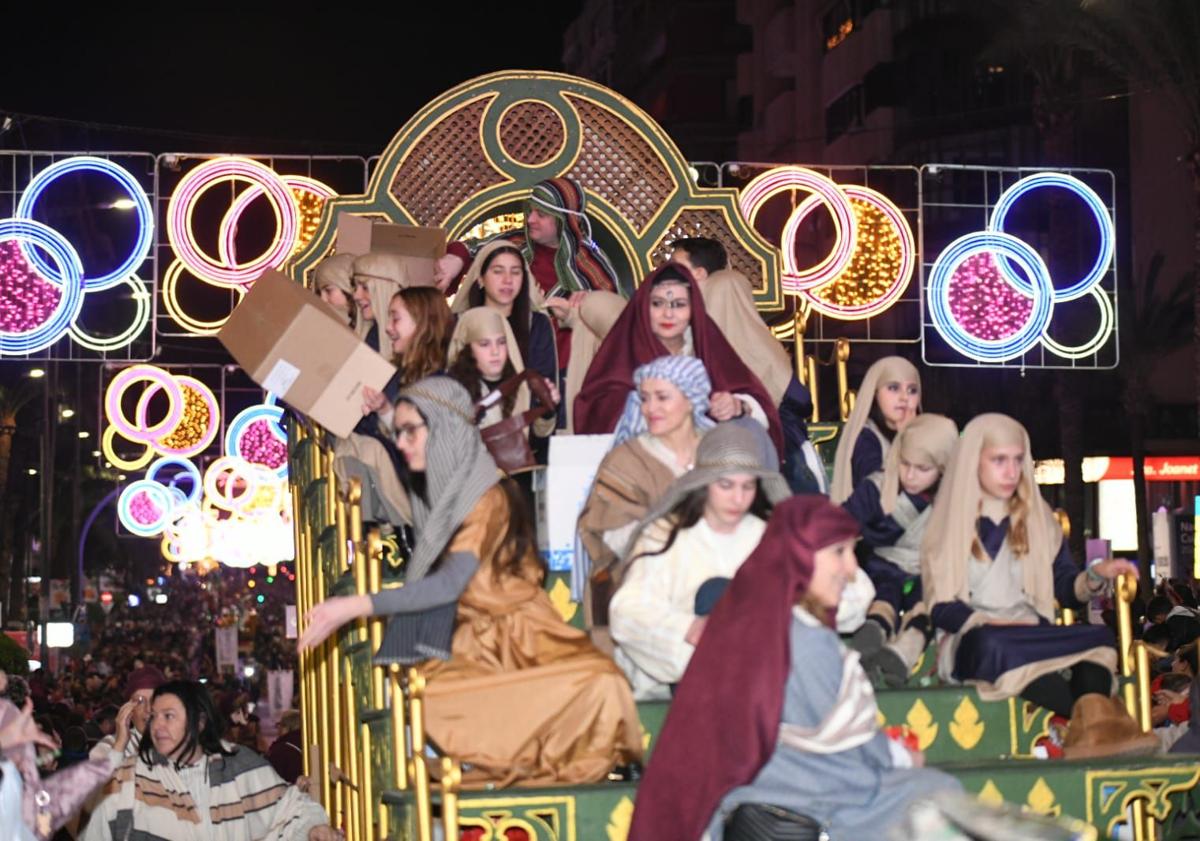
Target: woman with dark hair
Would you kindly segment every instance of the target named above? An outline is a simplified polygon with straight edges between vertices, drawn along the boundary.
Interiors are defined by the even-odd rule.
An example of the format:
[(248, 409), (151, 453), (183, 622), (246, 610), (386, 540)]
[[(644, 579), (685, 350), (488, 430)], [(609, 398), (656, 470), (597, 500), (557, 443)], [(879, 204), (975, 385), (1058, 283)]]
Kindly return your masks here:
[(617, 647), (613, 655), (630, 680), (637, 700), (665, 699), (667, 687), (680, 681), (714, 603), (732, 576), (757, 545), (774, 504), (788, 495), (788, 486), (776, 469), (763, 463), (768, 445), (763, 432), (752, 427), (720, 425), (707, 434), (698, 446), (695, 466), (672, 485), (635, 532), (620, 568), (612, 576), (620, 584), (609, 606), (610, 629)]
[(681, 683), (639, 789), (628, 841), (746, 841), (777, 837), (816, 839), (823, 830), (834, 840), (883, 837), (903, 820), (908, 805), (941, 789), (958, 790), (960, 784), (940, 771), (915, 767), (922, 760), (881, 732), (874, 694), (855, 652), (844, 648), (832, 626), (844, 586), (855, 573), (856, 522), (848, 513), (817, 494), (784, 499), (775, 509), (757, 548), (746, 560), (713, 611)]
[(532, 785), (587, 783), (602, 780), (615, 765), (636, 761), (641, 755), (640, 726), (628, 686), (618, 667), (594, 647), (583, 632), (565, 624), (542, 587), (545, 570), (536, 550), (531, 516), (516, 485), (500, 475), (475, 426), (473, 403), (463, 387), (448, 377), (430, 377), (404, 389), (394, 410), (398, 444), (409, 464), (416, 544), (406, 567), (405, 586), (368, 595), (328, 598), (309, 611), (299, 643), (302, 650), (318, 644), (344, 623), (369, 614), (389, 616), (377, 663), (422, 663), (427, 680), (426, 725), (431, 740), (441, 751), (471, 767), (465, 776), (473, 782)]
[[(506, 381), (523, 372), (526, 368), (519, 345), (513, 334), (509, 321), (492, 307), (476, 307), (465, 312), (460, 316), (451, 339), (447, 356), (449, 376), (459, 382), (478, 401), (489, 402), (478, 424), (483, 429), (530, 408), (532, 402), (529, 387), (525, 384), (506, 397), (489, 401), (485, 399)], [(529, 428), (535, 438), (546, 438), (555, 432), (555, 416), (551, 413), (534, 421)], [(548, 382), (551, 396), (557, 402), (558, 390), (551, 378)]]
[(455, 314), (462, 314), (472, 308), (487, 307), (500, 313), (508, 321), (524, 364), (551, 382), (560, 387), (559, 366), (554, 329), (545, 311), (541, 290), (531, 280), (531, 272), (519, 248), (505, 239), (497, 239), (483, 246), (477, 253), (451, 308)]
[(830, 497), (833, 502), (840, 504), (845, 502), (864, 479), (883, 468), (884, 460), (895, 436), (919, 411), (922, 397), (920, 374), (914, 365), (903, 357), (889, 356), (877, 361), (869, 367), (861, 383), (853, 409), (838, 438)]
[(125, 758), (82, 836), (84, 841), (123, 841), (130, 838), (168, 838), (174, 841), (289, 841), (334, 841), (338, 838), (323, 809), (306, 795), (284, 782), (261, 755), (224, 740), (225, 723), (202, 683), (173, 680), (158, 687), (153, 694), (151, 717), (137, 755)]
[(651, 273), (639, 287), (606, 336), (591, 365), (574, 404), (574, 429), (579, 434), (602, 434), (614, 431), (630, 392), (634, 389), (633, 372), (640, 366), (663, 356), (693, 356), (703, 363), (713, 386), (708, 413), (717, 423), (744, 416), (755, 420), (768, 430), (777, 452), (783, 452), (782, 429), (776, 405), (758, 377), (744, 362), (706, 312), (704, 301), (688, 268), (676, 263), (669, 263)]

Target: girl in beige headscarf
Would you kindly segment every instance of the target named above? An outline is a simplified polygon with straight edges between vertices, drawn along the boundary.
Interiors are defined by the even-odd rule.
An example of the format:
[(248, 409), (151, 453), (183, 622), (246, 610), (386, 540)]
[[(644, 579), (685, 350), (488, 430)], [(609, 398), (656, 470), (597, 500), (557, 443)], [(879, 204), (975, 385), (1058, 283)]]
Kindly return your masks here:
[[(1081, 698), (1098, 695), (1105, 699), (1111, 694), (1117, 658), (1112, 634), (1107, 627), (1090, 625), (1054, 626), (1055, 599), (1064, 608), (1081, 609), (1121, 573), (1137, 577), (1137, 566), (1120, 559), (1095, 560), (1082, 572), (1072, 558), (1058, 522), (1035, 483), (1028, 433), (1017, 421), (998, 413), (978, 416), (966, 426), (939, 489), (921, 549), (921, 570), (924, 598), (940, 637), (939, 674), (945, 680), (974, 683), (984, 701), (1018, 696), (1071, 718)], [(1126, 745), (1078, 745), (1077, 756), (1092, 751), (1118, 752), (1139, 750), (1137, 742)], [(1068, 758), (1073, 734), (1067, 731)], [(1060, 672), (1071, 669), (1070, 681)]]
[(861, 525), (866, 556), (861, 565), (873, 584), (876, 596), (868, 611), (868, 619), (855, 634), (855, 647), (864, 654), (864, 669), (878, 671), (887, 684), (900, 685), (906, 681), (913, 665), (933, 634), (921, 600), (920, 545), (932, 511), (931, 504), (958, 437), (958, 428), (952, 420), (936, 413), (917, 416), (897, 434), (885, 460), (884, 471), (873, 473), (858, 485), (843, 505)]
[(395, 353), (385, 334), (390, 301), (397, 292), (411, 285), (406, 261), (402, 255), (383, 252), (373, 252), (355, 258), (353, 266), (353, 298), (358, 307), (359, 332), (364, 341), (390, 362), (395, 362)]
[[(485, 306), (469, 309), (460, 316), (451, 338), (448, 353), (448, 375), (461, 382), (475, 400), (483, 399), (505, 381), (522, 372), (525, 368), (520, 349), (507, 319), (493, 308)], [(511, 397), (493, 401), (486, 409), (478, 425), (485, 428), (530, 408), (531, 402), (530, 389), (523, 383)], [(553, 434), (557, 422), (554, 414), (536, 419), (531, 426), (534, 435), (543, 438)], [(551, 396), (558, 398), (558, 390), (550, 380)]]
[(921, 400), (921, 384), (919, 372), (911, 362), (899, 356), (889, 356), (876, 361), (867, 371), (861, 383), (853, 409), (839, 436), (830, 496), (832, 501), (839, 504), (845, 501), (862, 480), (883, 467), (884, 458), (896, 433), (918, 413)]
[(320, 262), (314, 272), (314, 287), (321, 299), (342, 315), (346, 323), (354, 330), (357, 325), (357, 308), (354, 300), (353, 267), (356, 259), (354, 255), (342, 253), (330, 256)]

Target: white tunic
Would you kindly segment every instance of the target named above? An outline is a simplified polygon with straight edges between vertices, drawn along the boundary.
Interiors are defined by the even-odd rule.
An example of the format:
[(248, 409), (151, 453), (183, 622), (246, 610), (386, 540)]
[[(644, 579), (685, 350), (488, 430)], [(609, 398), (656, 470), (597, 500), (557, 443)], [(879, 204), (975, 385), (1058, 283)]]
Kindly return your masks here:
[(669, 697), (668, 685), (681, 679), (695, 648), (683, 638), (695, 619), (694, 604), (696, 593), (704, 582), (713, 577), (732, 578), (760, 541), (766, 523), (752, 515), (746, 515), (732, 533), (722, 534), (713, 531), (703, 518), (693, 527), (679, 531), (670, 549), (660, 554), (638, 557), (642, 552), (655, 550), (665, 543), (666, 531), (662, 521), (647, 529), (631, 553), (637, 560), (631, 564), (609, 607), (610, 630), (617, 647), (614, 658), (630, 679), (637, 701)]

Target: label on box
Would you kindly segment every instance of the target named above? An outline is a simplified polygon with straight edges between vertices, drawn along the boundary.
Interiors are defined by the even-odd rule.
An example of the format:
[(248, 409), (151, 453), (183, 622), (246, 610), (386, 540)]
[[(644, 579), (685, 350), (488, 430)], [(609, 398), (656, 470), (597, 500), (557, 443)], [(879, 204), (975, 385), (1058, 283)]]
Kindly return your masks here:
[(272, 368), (261, 384), (264, 389), (280, 397), (286, 397), (288, 391), (300, 375), (300, 369), (283, 359), (279, 359)]

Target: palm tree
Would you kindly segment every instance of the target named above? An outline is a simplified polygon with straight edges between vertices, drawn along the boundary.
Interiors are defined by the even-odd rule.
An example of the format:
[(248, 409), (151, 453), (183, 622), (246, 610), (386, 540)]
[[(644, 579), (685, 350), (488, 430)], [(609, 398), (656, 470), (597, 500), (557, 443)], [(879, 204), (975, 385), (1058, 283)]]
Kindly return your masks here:
[[(1200, 48), (1200, 4), (1189, 0), (1078, 0), (1073, 4), (1079, 12), (1061, 31), (1062, 44), (1085, 50), (1099, 63), (1112, 69), (1123, 79), (1132, 93), (1145, 88), (1165, 95), (1186, 143), (1183, 159), (1190, 173), (1193, 191), (1193, 281), (1200, 278)], [(1197, 403), (1197, 428), (1200, 432), (1200, 286), (1192, 282), (1192, 297), (1195, 390)], [(1044, 5), (1063, 5), (1066, 0), (1044, 0)]]
[(0, 384), (0, 601), (4, 604), (3, 616), (7, 619), (13, 606), (10, 600), (11, 586), (10, 578), (14, 563), (14, 550), (13, 533), (16, 520), (15, 512), (9, 510), (12, 504), (7, 495), (13, 442), (17, 429), (18, 414), (38, 395), (38, 388), (34, 383), (24, 382), (17, 386)]

